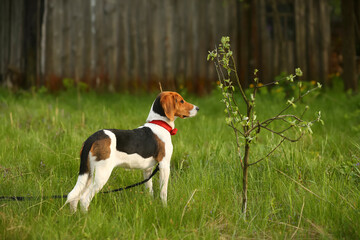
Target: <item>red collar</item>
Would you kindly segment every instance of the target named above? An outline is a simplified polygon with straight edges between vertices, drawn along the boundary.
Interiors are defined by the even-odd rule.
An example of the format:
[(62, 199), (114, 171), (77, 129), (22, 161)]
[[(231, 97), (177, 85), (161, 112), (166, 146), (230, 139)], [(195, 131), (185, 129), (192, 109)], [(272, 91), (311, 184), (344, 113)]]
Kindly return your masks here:
[(161, 120), (153, 120), (148, 123), (150, 123), (158, 125), (166, 129), (171, 135), (175, 135), (177, 133), (178, 129), (176, 128), (172, 129), (172, 127), (168, 124), (165, 122)]

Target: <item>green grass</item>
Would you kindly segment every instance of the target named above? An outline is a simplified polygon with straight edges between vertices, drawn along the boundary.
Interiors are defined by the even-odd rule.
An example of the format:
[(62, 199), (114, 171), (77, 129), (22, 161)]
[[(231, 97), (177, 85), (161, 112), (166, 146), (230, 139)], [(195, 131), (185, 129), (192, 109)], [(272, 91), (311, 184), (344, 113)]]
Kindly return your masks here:
[[(19, 202), (0, 201), (0, 239), (199, 239), (264, 238), (281, 239), (293, 237), (297, 239), (356, 239), (360, 237), (360, 96), (351, 97), (337, 91), (325, 91), (319, 96), (306, 98), (305, 103), (311, 106), (309, 119), (316, 110), (321, 110), (325, 124), (313, 126), (314, 134), (305, 136), (299, 143), (285, 143), (265, 161), (250, 168), (249, 183), (249, 215), (245, 222), (241, 213), (241, 169), (237, 158), (232, 130), (225, 125), (223, 107), (218, 94), (200, 98), (185, 95), (185, 99), (199, 106), (201, 111), (195, 118), (175, 121), (179, 132), (173, 137), (174, 151), (171, 164), (171, 175), (168, 194), (168, 207), (163, 207), (159, 198), (158, 176), (154, 177), (155, 198), (150, 197), (141, 186), (125, 192), (104, 195), (98, 194), (91, 203), (89, 212), (71, 214), (68, 208), (60, 209), (65, 200), (54, 199)], [(57, 95), (22, 93), (13, 94), (0, 89), (0, 195), (44, 195), (67, 194), (75, 184), (79, 166), (79, 153), (82, 142), (96, 130), (104, 128), (133, 129), (144, 123), (155, 95), (104, 94), (64, 92)], [(128, 171), (117, 167), (104, 189), (112, 189), (142, 180), (142, 171)], [(262, 94), (258, 103), (258, 118), (271, 116), (285, 101), (277, 95)], [(271, 134), (265, 134), (251, 150), (251, 160), (258, 159), (279, 141)]]

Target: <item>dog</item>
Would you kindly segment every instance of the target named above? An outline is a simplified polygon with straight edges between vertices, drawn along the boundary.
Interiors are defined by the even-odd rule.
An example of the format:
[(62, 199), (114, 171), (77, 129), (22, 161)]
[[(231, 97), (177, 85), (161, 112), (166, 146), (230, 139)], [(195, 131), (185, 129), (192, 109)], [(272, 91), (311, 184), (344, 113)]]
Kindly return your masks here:
[[(82, 210), (86, 212), (94, 195), (101, 190), (108, 180), (114, 167), (118, 166), (129, 169), (142, 169), (145, 180), (151, 175), (153, 167), (158, 163), (160, 175), (160, 197), (165, 206), (167, 203), (167, 191), (170, 172), (170, 162), (173, 150), (171, 135), (176, 134), (177, 130), (174, 125), (175, 119), (193, 117), (198, 113), (199, 107), (185, 101), (180, 94), (173, 92), (162, 92), (157, 97), (152, 105), (145, 124), (133, 130), (104, 129), (96, 132), (87, 139), (83, 144), (80, 154), (80, 168), (78, 178), (76, 184), (70, 193), (68, 194), (66, 203), (69, 203), (72, 212), (76, 212), (79, 200)], [(151, 179), (144, 184), (152, 196), (153, 194), (152, 183)]]

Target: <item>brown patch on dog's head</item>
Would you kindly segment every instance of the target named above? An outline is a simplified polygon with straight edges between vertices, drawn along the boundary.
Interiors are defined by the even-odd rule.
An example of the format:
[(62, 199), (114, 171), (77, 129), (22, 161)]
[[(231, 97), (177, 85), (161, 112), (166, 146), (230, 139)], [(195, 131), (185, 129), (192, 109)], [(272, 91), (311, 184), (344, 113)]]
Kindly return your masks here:
[(170, 120), (170, 121), (174, 121), (175, 117), (176, 116), (182, 118), (188, 117), (190, 116), (190, 112), (194, 107), (194, 105), (187, 102), (183, 99), (181, 95), (175, 92), (162, 92), (160, 95), (160, 103), (163, 109), (165, 114)]
[(94, 142), (90, 150), (91, 154), (96, 157), (96, 161), (99, 161), (104, 160), (110, 157), (111, 149), (110, 150), (111, 139), (109, 138), (103, 138), (105, 139), (98, 140)]

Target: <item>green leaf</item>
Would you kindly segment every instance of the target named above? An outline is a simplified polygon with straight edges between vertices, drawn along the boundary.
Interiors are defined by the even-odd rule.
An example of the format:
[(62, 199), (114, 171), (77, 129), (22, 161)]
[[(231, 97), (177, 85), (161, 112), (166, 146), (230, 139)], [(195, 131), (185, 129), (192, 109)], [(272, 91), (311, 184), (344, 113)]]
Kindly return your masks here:
[(304, 74), (303, 73), (300, 68), (296, 68), (295, 71), (296, 76), (300, 77)]
[(227, 117), (226, 120), (225, 118), (226, 124), (231, 125), (232, 119), (231, 117)]
[(293, 103), (294, 99), (293, 97), (292, 99), (287, 101), (287, 103), (291, 105), (295, 108), (296, 108), (296, 105)]
[(295, 77), (295, 75), (290, 74), (290, 75), (286, 77), (286, 81), (287, 80), (291, 82), (293, 82)]
[(308, 123), (307, 128), (308, 132), (311, 134), (313, 134), (313, 132), (310, 125)]

